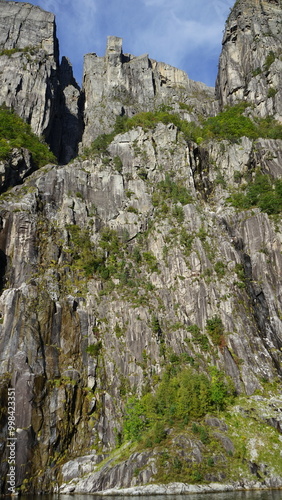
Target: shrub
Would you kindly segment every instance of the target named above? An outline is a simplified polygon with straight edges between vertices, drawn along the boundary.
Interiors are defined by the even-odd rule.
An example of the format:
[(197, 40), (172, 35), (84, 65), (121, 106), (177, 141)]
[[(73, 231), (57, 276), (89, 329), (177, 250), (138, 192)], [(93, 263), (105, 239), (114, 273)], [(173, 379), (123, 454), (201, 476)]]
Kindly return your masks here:
[(146, 410), (143, 401), (133, 397), (128, 400), (125, 410), (124, 425), (123, 432), (124, 430), (124, 436), (126, 440), (139, 440), (142, 434), (148, 426), (149, 423), (146, 414)]
[(251, 183), (245, 188), (245, 192), (239, 191), (240, 192), (235, 192), (230, 196), (228, 200), (235, 208), (248, 209), (255, 206), (270, 215), (280, 213), (282, 210), (282, 180), (273, 180), (267, 175), (259, 173), (255, 177), (252, 183)]
[(39, 167), (46, 165), (48, 163), (57, 163), (56, 159), (52, 152), (49, 149), (46, 143), (38, 138), (32, 131), (30, 125), (24, 122), (17, 114), (12, 111), (2, 107), (0, 107), (0, 159), (5, 160), (9, 157), (9, 155), (13, 148), (25, 148), (29, 150), (32, 155), (32, 158), (36, 166)]
[(208, 334), (209, 334), (211, 338), (213, 343), (216, 345), (220, 345), (222, 342), (224, 333), (224, 329), (222, 321), (220, 317), (219, 316), (215, 316), (212, 318), (207, 320), (206, 325), (206, 330)]
[(169, 200), (173, 203), (180, 203), (184, 205), (191, 203), (194, 201), (188, 190), (179, 181), (175, 182), (170, 174), (166, 174), (165, 179), (157, 184), (156, 190), (153, 194), (152, 201), (154, 206), (158, 206), (165, 200)]
[(153, 272), (158, 271), (158, 262), (156, 258), (153, 253), (148, 251), (149, 252), (143, 252), (142, 257), (142, 259), (146, 262), (148, 266), (150, 271)]
[(243, 113), (248, 106), (248, 103), (241, 103), (234, 106), (225, 108), (225, 110), (214, 117), (208, 118), (203, 125), (203, 129), (202, 133), (204, 138), (209, 138), (216, 137), (233, 141), (243, 136), (254, 138), (256, 137), (256, 128), (251, 119), (243, 115)]
[(276, 93), (277, 93), (277, 89), (276, 89), (272, 87), (271, 86), (268, 90), (267, 98), (268, 96), (268, 98), (272, 98), (275, 97)]
[(95, 344), (91, 344), (86, 348), (86, 352), (90, 355), (94, 357), (97, 357), (99, 354), (102, 347), (102, 343), (103, 342), (99, 341)]
[(1, 56), (5, 55), (9, 57), (14, 54), (17, 53), (23, 53), (30, 54), (34, 55), (37, 52), (38, 48), (39, 47), (33, 46), (35, 47), (29, 46), (28, 46), (24, 48), (20, 48), (6, 49), (0, 50), (0, 56)]
[(225, 275), (226, 271), (226, 265), (221, 261), (217, 261), (214, 266), (215, 271), (220, 278), (221, 278)]
[(159, 321), (157, 317), (155, 316), (153, 316), (151, 322), (152, 331), (156, 334), (160, 334), (162, 330), (161, 329)]
[(189, 234), (184, 228), (182, 228), (180, 234), (180, 243), (184, 248), (185, 249), (184, 252), (186, 255), (191, 253), (189, 252), (191, 252), (194, 239), (194, 235), (193, 234)]
[(114, 164), (114, 166), (117, 172), (120, 173), (122, 172), (122, 168), (123, 166), (121, 158), (119, 156), (115, 156), (113, 160)]
[[(159, 110), (139, 113), (130, 118), (118, 116), (113, 131), (108, 134), (102, 134), (94, 140), (90, 147), (85, 149), (84, 154), (87, 156), (103, 154), (108, 155), (108, 147), (118, 133), (122, 133), (137, 127), (141, 127), (145, 130), (153, 129), (159, 123), (169, 124), (172, 123), (178, 130), (182, 132), (186, 141), (192, 140), (199, 143), (205, 139), (216, 138), (220, 140), (225, 139), (232, 141), (237, 141), (240, 137), (245, 136), (256, 139), (260, 137), (269, 138), (282, 138), (282, 126), (271, 117), (264, 119), (257, 119), (253, 121), (242, 113), (251, 105), (245, 101), (235, 105), (227, 107), (215, 117), (211, 117), (202, 122), (202, 126), (199, 126), (192, 122), (188, 122), (180, 118), (179, 114), (173, 113), (169, 113), (169, 107), (163, 107)], [(271, 53), (266, 60), (264, 68), (273, 63)], [(137, 174), (144, 180), (147, 180), (147, 172), (143, 170)], [(119, 163), (117, 170), (121, 168)], [(192, 202), (188, 201), (182, 204)]]
[(209, 347), (209, 341), (206, 335), (203, 334), (198, 326), (194, 324), (195, 325), (189, 325), (186, 330), (192, 334), (192, 338), (194, 343), (200, 346), (203, 351), (207, 351)]
[(176, 204), (173, 208), (172, 213), (173, 217), (180, 223), (184, 221), (185, 216), (184, 215), (184, 211), (182, 207), (183, 206), (177, 205)]
[(273, 51), (270, 51), (265, 60), (263, 67), (264, 71), (268, 71), (270, 67), (273, 63), (274, 62), (276, 57)]
[[(154, 442), (158, 443), (166, 437), (165, 427), (176, 424), (188, 424), (191, 419), (201, 418), (207, 413), (216, 409), (224, 409), (233, 396), (233, 393), (224, 382), (223, 375), (215, 368), (211, 370), (211, 380), (205, 375), (197, 372), (191, 368), (184, 368), (180, 366), (170, 365), (162, 376), (162, 379), (154, 394), (148, 393), (139, 399), (135, 398), (130, 398), (127, 403), (125, 412), (124, 433), (126, 439), (139, 440), (144, 437), (146, 443), (151, 446)], [(207, 440), (207, 435), (204, 428), (196, 429), (201, 435), (202, 441)]]

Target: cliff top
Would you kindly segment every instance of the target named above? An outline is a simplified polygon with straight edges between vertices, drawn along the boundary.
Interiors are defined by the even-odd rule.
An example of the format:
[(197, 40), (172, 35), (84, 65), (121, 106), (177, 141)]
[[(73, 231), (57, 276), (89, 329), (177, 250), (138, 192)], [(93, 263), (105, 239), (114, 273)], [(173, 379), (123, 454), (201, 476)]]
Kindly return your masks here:
[(4, 50), (8, 50), (16, 48), (21, 49), (28, 47), (41, 47), (49, 54), (57, 54), (57, 47), (54, 46), (54, 40), (56, 40), (56, 34), (55, 17), (52, 13), (45, 11), (41, 8), (27, 3), (1, 0), (0, 19), (0, 49)]

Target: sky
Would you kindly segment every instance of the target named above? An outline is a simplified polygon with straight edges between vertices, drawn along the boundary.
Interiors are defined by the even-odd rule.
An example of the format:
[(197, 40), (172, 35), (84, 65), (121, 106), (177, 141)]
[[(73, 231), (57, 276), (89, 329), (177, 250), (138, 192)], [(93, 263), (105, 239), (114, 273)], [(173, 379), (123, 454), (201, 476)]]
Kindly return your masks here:
[(60, 50), (60, 56), (67, 56), (73, 66), (75, 79), (81, 84), (83, 68), (83, 56), (90, 52), (96, 52), (98, 56), (104, 56), (107, 36), (111, 35), (123, 38), (123, 52), (135, 55), (149, 54), (150, 58), (167, 63), (185, 71), (191, 79), (203, 82), (213, 87), (215, 82), (223, 32), (226, 20), (235, 0), (31, 0), (29, 2), (55, 14)]

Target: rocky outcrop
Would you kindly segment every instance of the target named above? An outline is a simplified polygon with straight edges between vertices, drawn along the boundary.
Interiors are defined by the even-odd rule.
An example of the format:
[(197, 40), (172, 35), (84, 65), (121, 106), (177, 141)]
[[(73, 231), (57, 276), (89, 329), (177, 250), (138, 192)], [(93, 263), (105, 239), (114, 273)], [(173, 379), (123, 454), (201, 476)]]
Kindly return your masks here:
[(59, 60), (58, 44), (56, 36), (55, 19), (54, 15), (30, 4), (15, 2), (1, 2), (0, 23), (1, 28), (0, 51), (0, 76), (1, 80), (0, 89), (0, 99), (1, 103), (14, 110), (23, 118), (31, 124), (34, 132), (38, 135), (44, 135), (48, 140), (53, 117), (57, 103), (58, 86), (57, 71)]
[(12, 151), (8, 160), (2, 161), (0, 163), (0, 192), (4, 192), (9, 188), (23, 183), (24, 179), (32, 173), (36, 168), (29, 150), (22, 148), (14, 148)]
[(273, 115), (277, 120), (282, 121), (282, 85), (281, 76), (282, 72), (281, 47), (282, 38), (281, 31), (281, 11), (282, 5), (280, 0), (237, 0), (227, 21), (224, 35), (222, 52), (220, 58), (218, 75), (216, 85), (216, 94), (221, 106), (235, 103), (242, 100), (249, 101), (255, 105), (254, 113), (262, 117)]
[(217, 108), (214, 99), (214, 90), (201, 83), (190, 80), (185, 72), (164, 63), (160, 63), (150, 59), (147, 54), (136, 57), (130, 54), (123, 54), (121, 37), (108, 37), (106, 53), (104, 57), (99, 57), (95, 54), (86, 54), (84, 62), (84, 74), (83, 87), (85, 95), (85, 128), (83, 138), (83, 145), (88, 146), (99, 134), (110, 132), (113, 128), (117, 116), (131, 116), (141, 111), (151, 111), (162, 105), (169, 107), (178, 111), (189, 121), (198, 119), (199, 113), (205, 115), (214, 114)]
[(56, 34), (55, 16), (38, 7), (25, 3), (9, 1), (1, 1), (0, 18), (0, 105), (4, 105), (15, 110), (18, 115), (31, 125), (33, 131), (39, 136), (43, 136), (61, 162), (67, 162), (77, 154), (78, 146), (82, 131), (82, 121), (80, 105), (80, 91), (73, 77), (69, 65), (63, 60), (61, 68), (59, 64), (59, 49)]

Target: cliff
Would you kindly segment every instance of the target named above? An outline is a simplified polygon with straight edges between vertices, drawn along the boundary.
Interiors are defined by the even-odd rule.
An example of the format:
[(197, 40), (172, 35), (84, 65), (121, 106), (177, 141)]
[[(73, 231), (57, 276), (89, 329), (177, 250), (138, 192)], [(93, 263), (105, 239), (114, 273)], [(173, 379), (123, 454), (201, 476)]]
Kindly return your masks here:
[[(162, 492), (206, 491), (213, 489), (281, 487), (281, 416), (282, 300), (280, 276), (282, 272), (281, 179), (282, 143), (281, 125), (268, 115), (268, 127), (258, 118), (253, 123), (247, 96), (224, 77), (242, 69), (239, 62), (248, 43), (238, 44), (246, 32), (242, 19), (248, 18), (251, 32), (277, 11), (281, 20), (281, 5), (267, 2), (236, 3), (227, 23), (216, 89), (219, 100), (206, 85), (191, 81), (184, 72), (144, 56), (123, 55), (120, 38), (109, 37), (105, 57), (86, 55), (82, 92), (73, 79), (70, 63), (65, 59), (59, 64), (53, 15), (25, 3), (1, 2), (3, 42), (1, 82), (8, 78), (8, 66), (15, 71), (8, 90), (1, 86), (1, 102), (12, 108), (38, 133), (44, 133), (52, 148), (52, 131), (60, 130), (60, 151), (71, 158), (79, 148), (81, 154), (67, 164), (36, 164), (19, 178), (13, 177), (13, 187), (0, 195), (0, 375), (1, 412), (0, 417), (0, 491), (6, 494), (9, 483), (8, 408), (8, 388), (15, 388), (17, 441), (16, 456), (16, 489), (22, 492), (97, 492), (130, 488), (129, 492)], [(262, 91), (256, 113), (264, 117), (270, 101), (265, 92), (265, 79), (261, 76)], [(228, 55), (228, 32), (236, 18), (238, 24), (232, 57)], [(266, 51), (264, 32), (260, 32), (256, 50)], [(6, 169), (12, 168), (12, 152), (3, 160)], [(217, 110), (229, 101), (237, 104), (222, 113)], [(15, 148), (23, 154), (36, 158), (28, 148)], [(27, 38), (37, 47), (36, 52), (26, 47)], [(20, 89), (14, 81), (17, 74), (22, 74)], [(33, 77), (35, 84), (32, 95), (27, 90)], [(279, 105), (274, 98), (275, 116), (279, 117)], [(276, 60), (269, 68), (275, 77)], [(29, 37), (30, 21), (35, 33)], [(74, 129), (73, 142), (67, 142)], [(42, 75), (34, 70), (40, 66)]]
[(166, 64), (157, 62), (149, 58), (147, 54), (137, 57), (130, 54), (123, 54), (122, 47), (122, 39), (117, 37), (108, 37), (105, 57), (99, 57), (95, 54), (86, 54), (84, 62), (84, 71), (83, 88), (85, 95), (85, 128), (83, 136), (83, 145), (88, 146), (94, 138), (101, 134), (110, 132), (114, 125), (116, 116), (122, 115), (131, 116), (142, 111), (151, 111), (163, 104), (184, 114), (186, 106), (185, 118), (189, 120), (196, 120), (200, 112), (206, 116), (215, 112), (216, 108), (214, 100), (214, 90), (201, 83), (190, 80), (185, 72)]
[(281, 0), (247, 0), (246, 2), (236, 1), (233, 9), (227, 21), (223, 42), (223, 47), (219, 63), (219, 69), (216, 86), (216, 93), (221, 106), (234, 103), (244, 99), (255, 105), (255, 114), (263, 117), (274, 115), (277, 120), (282, 120), (282, 87), (281, 76), (282, 72), (281, 47)]
[(67, 162), (77, 154), (77, 144), (80, 139), (82, 130), (82, 119), (80, 111), (80, 90), (73, 78), (71, 68), (67, 70), (68, 62), (64, 58), (60, 67), (59, 60), (59, 52), (54, 15), (27, 3), (1, 1), (0, 18), (0, 105), (4, 105), (15, 110), (17, 114), (30, 124), (34, 132), (39, 136), (43, 136), (61, 162)]

